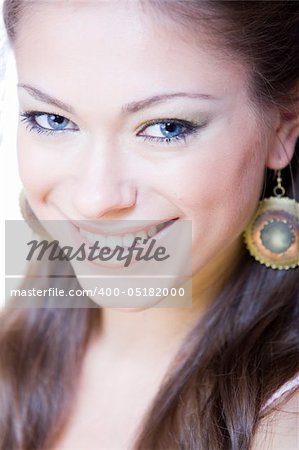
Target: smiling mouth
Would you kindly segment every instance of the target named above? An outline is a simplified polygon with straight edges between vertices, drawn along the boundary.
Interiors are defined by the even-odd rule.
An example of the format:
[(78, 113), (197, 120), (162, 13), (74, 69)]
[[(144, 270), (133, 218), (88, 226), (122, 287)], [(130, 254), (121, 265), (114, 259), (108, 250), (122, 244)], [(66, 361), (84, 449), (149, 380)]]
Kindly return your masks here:
[(126, 234), (112, 235), (96, 234), (83, 229), (79, 227), (79, 232), (86, 242), (92, 245), (96, 243), (101, 247), (107, 247), (114, 250), (117, 246), (124, 248), (128, 248), (132, 246), (135, 240), (135, 239), (139, 238), (137, 242), (137, 246), (143, 243), (143, 241), (158, 237), (162, 231), (169, 227), (179, 219), (175, 218), (150, 227), (149, 228)]

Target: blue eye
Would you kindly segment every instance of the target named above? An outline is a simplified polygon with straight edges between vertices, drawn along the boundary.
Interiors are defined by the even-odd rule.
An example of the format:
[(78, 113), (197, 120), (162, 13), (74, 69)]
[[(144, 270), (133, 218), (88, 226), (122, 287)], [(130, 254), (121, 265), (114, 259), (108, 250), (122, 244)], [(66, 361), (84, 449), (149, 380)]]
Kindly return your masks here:
[(29, 112), (21, 113), (22, 121), (26, 123), (30, 129), (30, 131), (34, 131), (38, 133), (53, 134), (59, 132), (73, 131), (77, 131), (78, 129), (76, 125), (68, 119), (63, 116), (55, 114), (51, 114), (40, 112), (36, 112), (33, 111)]
[(53, 114), (49, 115), (43, 115), (39, 116), (35, 119), (37, 123), (38, 124), (44, 128), (46, 128), (46, 126), (42, 124), (46, 121), (50, 128), (58, 130), (62, 130), (66, 128), (70, 121), (64, 117), (58, 115), (54, 115)]
[(186, 141), (187, 136), (191, 135), (198, 131), (198, 129), (203, 127), (203, 125), (199, 125), (191, 122), (186, 121), (182, 121), (174, 119), (170, 119), (161, 121), (163, 120), (156, 121), (145, 126), (138, 134), (138, 136), (143, 137), (145, 141), (147, 140), (162, 143), (170, 143), (180, 141)]
[(172, 138), (181, 135), (184, 130), (184, 128), (181, 124), (174, 122), (166, 122), (168, 123), (163, 123), (159, 125), (161, 133), (167, 138)]

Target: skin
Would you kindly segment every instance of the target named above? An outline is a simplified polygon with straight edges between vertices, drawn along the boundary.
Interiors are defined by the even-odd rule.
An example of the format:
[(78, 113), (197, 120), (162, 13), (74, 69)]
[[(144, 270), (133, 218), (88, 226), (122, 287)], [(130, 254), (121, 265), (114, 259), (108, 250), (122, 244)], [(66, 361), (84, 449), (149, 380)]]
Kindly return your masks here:
[[(191, 308), (153, 308), (143, 306), (129, 314), (126, 310), (109, 308), (109, 304), (104, 304), (101, 346), (97, 341), (89, 350), (82, 383), (85, 399), (79, 399), (74, 428), (79, 428), (92, 404), (97, 405), (96, 422), (106, 414), (99, 406), (100, 401), (121, 395), (126, 405), (134, 387), (140, 405), (118, 434), (124, 436), (131, 423), (135, 423), (156, 390), (167, 367), (186, 333), (206, 309), (239, 257), (242, 244), (241, 234), (255, 209), (261, 193), (265, 168), (284, 168), (292, 157), (298, 132), (298, 123), (289, 117), (284, 119), (277, 109), (270, 110), (266, 127), (248, 93), (249, 72), (240, 60), (222, 54), (221, 48), (211, 49), (203, 43), (200, 47), (182, 36), (176, 25), (164, 18), (154, 19), (141, 10), (138, 2), (117, 1), (92, 4), (61, 3), (58, 8), (47, 3), (33, 9), (20, 25), (15, 49), (19, 82), (19, 99), (21, 112), (37, 111), (66, 117), (75, 131), (50, 135), (31, 132), (21, 120), (18, 135), (19, 170), (29, 202), (39, 219), (96, 220), (145, 220), (163, 221), (174, 216), (192, 221), (192, 262), (193, 304)], [(141, 131), (150, 121), (163, 118), (189, 121), (205, 126), (182, 141), (167, 143), (144, 140), (141, 134), (163, 137), (157, 124)], [(210, 95), (213, 99), (177, 96), (136, 111), (121, 112), (125, 105), (155, 96), (182, 92)], [(73, 113), (36, 99), (29, 85), (71, 106)], [(104, 422), (108, 443), (115, 437), (115, 420), (109, 436), (109, 424)], [(100, 379), (105, 389), (88, 389), (92, 381)], [(153, 366), (157, 368), (155, 382), (149, 385), (149, 375)], [(121, 371), (128, 374), (123, 384), (115, 379)], [(40, 123), (47, 124), (40, 116)]]

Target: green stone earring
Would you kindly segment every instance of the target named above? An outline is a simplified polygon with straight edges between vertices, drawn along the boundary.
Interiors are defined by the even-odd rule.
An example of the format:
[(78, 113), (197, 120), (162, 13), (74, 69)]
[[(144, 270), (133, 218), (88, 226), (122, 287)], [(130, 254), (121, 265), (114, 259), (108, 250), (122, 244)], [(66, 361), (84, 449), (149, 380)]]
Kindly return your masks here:
[(285, 190), (282, 184), (281, 172), (279, 169), (277, 177), (277, 184), (273, 192), (274, 196), (260, 201), (257, 210), (247, 226), (243, 235), (246, 246), (249, 252), (258, 262), (274, 269), (285, 270), (299, 266), (299, 203), (294, 200), (284, 196)]

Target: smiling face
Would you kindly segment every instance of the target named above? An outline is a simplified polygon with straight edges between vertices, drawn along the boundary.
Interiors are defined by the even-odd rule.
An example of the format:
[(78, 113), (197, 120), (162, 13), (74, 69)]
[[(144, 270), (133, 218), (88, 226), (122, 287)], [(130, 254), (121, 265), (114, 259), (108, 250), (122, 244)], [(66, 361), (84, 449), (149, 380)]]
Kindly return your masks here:
[(84, 4), (69, 2), (54, 6), (44, 3), (40, 9), (35, 5), (31, 14), (19, 25), (16, 55), (19, 80), (20, 118), (18, 137), (19, 169), (29, 202), (39, 219), (97, 220), (107, 235), (121, 235), (123, 231), (116, 227), (114, 232), (104, 227), (107, 220), (137, 220), (144, 224), (149, 219), (156, 224), (175, 218), (192, 220), (193, 275), (215, 266), (220, 261), (225, 262), (239, 251), (241, 233), (254, 211), (260, 194), (267, 157), (273, 137), (261, 124), (249, 99), (247, 72), (241, 63), (207, 47), (186, 42), (176, 28), (162, 18), (154, 20), (140, 9), (139, 2), (116, 1)]

